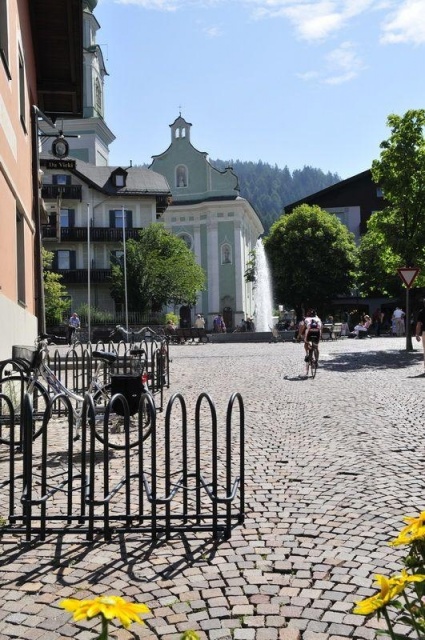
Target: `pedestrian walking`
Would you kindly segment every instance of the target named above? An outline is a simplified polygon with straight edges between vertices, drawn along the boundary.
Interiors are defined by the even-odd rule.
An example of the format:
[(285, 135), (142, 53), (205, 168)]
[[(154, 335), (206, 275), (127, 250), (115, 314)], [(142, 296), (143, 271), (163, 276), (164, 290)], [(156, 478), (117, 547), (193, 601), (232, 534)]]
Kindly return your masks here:
[(416, 329), (416, 339), (418, 342), (422, 341), (424, 356), (424, 368), (423, 375), (425, 375), (425, 297), (422, 302), (422, 307), (419, 311), (417, 318)]
[(372, 321), (373, 327), (375, 331), (375, 334), (378, 338), (381, 334), (381, 328), (383, 323), (384, 315), (380, 308), (379, 308), (377, 309), (376, 309), (373, 315)]
[(396, 336), (400, 337), (404, 335), (405, 329), (405, 321), (404, 323), (405, 313), (400, 307), (396, 307), (393, 313), (392, 319), (395, 332)]

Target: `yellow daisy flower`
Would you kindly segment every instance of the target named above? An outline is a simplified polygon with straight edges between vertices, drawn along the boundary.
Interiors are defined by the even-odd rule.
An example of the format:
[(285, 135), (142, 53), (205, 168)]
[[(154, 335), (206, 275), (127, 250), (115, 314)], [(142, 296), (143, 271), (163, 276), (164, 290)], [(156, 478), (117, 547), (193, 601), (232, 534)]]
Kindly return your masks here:
[(407, 516), (403, 518), (407, 525), (402, 529), (397, 537), (389, 543), (391, 547), (404, 544), (409, 544), (416, 540), (425, 538), (425, 510), (416, 517)]
[(381, 588), (381, 592), (362, 601), (356, 602), (356, 606), (353, 611), (353, 613), (367, 616), (385, 606), (391, 601), (391, 591), (389, 579), (383, 575), (377, 574), (375, 577), (376, 581)]
[(402, 592), (406, 585), (411, 582), (421, 582), (425, 580), (425, 575), (421, 574), (408, 574), (407, 569), (402, 569), (400, 576), (394, 576), (389, 580), (390, 584), (394, 587), (397, 595)]
[(184, 633), (181, 637), (181, 640), (199, 640), (199, 635), (194, 631), (190, 630), (185, 632)]
[(353, 612), (354, 613), (366, 616), (386, 606), (399, 595), (401, 594), (408, 583), (413, 582), (421, 582), (425, 580), (425, 575), (410, 575), (404, 568), (400, 575), (389, 578), (379, 574), (375, 576), (376, 581), (381, 590), (381, 592), (362, 601), (357, 602)]
[(73, 620), (78, 621), (85, 619), (90, 619), (101, 614), (108, 621), (116, 617), (126, 629), (134, 622), (144, 623), (139, 614), (146, 613), (150, 613), (150, 609), (145, 604), (131, 603), (127, 602), (122, 598), (118, 596), (101, 596), (91, 600), (65, 599), (58, 604), (67, 611), (73, 614)]

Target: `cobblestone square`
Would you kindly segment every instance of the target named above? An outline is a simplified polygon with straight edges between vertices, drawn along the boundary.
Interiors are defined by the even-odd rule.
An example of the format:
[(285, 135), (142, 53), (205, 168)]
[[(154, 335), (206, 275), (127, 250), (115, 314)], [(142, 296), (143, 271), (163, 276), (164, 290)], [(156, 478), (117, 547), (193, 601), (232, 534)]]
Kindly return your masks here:
[[(6, 534), (0, 541), (2, 551), (0, 581), (0, 639), (23, 638), (51, 640), (68, 637), (91, 640), (99, 633), (96, 620), (74, 624), (57, 604), (64, 597), (87, 598), (107, 592), (147, 604), (153, 613), (146, 618), (146, 627), (134, 623), (129, 630), (114, 629), (112, 636), (121, 640), (132, 638), (177, 640), (185, 629), (195, 629), (203, 639), (268, 640), (335, 640), (342, 638), (373, 640), (375, 629), (383, 625), (352, 614), (353, 603), (373, 593), (373, 574), (399, 571), (403, 550), (390, 548), (386, 543), (400, 531), (403, 516), (423, 511), (423, 472), (425, 448), (423, 435), (425, 382), (422, 351), (415, 342), (413, 352), (405, 352), (405, 338), (373, 338), (369, 340), (342, 340), (321, 343), (320, 365), (315, 379), (304, 379), (303, 346), (295, 343), (270, 343), (185, 345), (171, 346), (171, 385), (166, 397), (182, 392), (192, 421), (197, 398), (201, 392), (209, 393), (216, 407), (220, 426), (224, 424), (228, 400), (233, 392), (240, 392), (244, 400), (246, 433), (246, 516), (244, 525), (233, 529), (231, 539), (215, 545), (208, 535), (180, 536), (155, 544), (135, 534), (114, 537), (111, 542), (90, 542), (76, 536), (50, 537), (43, 543), (26, 544), (22, 536)], [(7, 471), (7, 460), (0, 450), (1, 481)]]

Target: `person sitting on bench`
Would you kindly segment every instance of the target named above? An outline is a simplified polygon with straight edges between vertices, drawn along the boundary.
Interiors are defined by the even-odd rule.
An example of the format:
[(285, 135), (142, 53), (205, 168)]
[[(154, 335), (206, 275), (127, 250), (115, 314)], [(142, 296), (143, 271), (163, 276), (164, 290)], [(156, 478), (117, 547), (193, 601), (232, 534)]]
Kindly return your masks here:
[(367, 337), (368, 333), (367, 326), (366, 328), (364, 324), (361, 320), (354, 328), (352, 337), (361, 339)]

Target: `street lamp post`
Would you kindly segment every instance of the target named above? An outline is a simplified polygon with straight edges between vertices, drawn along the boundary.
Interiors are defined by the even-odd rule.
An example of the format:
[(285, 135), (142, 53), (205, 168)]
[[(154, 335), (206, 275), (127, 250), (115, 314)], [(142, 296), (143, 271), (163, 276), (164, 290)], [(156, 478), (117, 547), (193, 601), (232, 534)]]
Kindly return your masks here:
[(87, 280), (88, 290), (87, 299), (88, 307), (87, 315), (88, 329), (88, 342), (92, 341), (91, 340), (91, 272), (90, 237), (90, 205), (91, 204), (87, 203), (87, 262), (88, 270), (87, 268), (88, 277), (87, 275), (88, 281)]
[(122, 209), (122, 213), (123, 235), (123, 262), (124, 284), (124, 290), (125, 318), (125, 322), (127, 334), (128, 335), (129, 326), (128, 325), (128, 303), (127, 280), (126, 252), (126, 214), (125, 209), (123, 204)]

